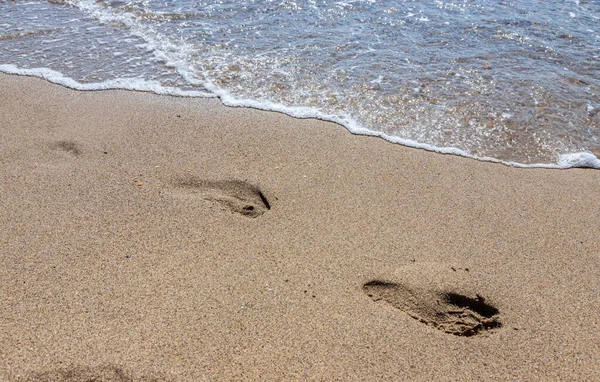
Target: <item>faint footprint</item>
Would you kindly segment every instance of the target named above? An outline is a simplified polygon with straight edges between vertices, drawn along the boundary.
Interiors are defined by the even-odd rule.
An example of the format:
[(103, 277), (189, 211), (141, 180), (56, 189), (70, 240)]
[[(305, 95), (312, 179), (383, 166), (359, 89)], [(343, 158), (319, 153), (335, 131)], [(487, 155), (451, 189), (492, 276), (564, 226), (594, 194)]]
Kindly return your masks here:
[(271, 205), (261, 190), (257, 187), (246, 182), (234, 180), (218, 181), (210, 181), (189, 177), (175, 181), (176, 190), (176, 194), (187, 196), (197, 196), (208, 201), (216, 202), (230, 211), (254, 218), (261, 215), (271, 208)]
[(364, 292), (375, 301), (384, 301), (392, 306), (405, 312), (410, 316), (421, 322), (435, 327), (443, 332), (460, 336), (473, 336), (502, 326), (499, 317), (499, 310), (487, 302), (484, 297), (473, 291), (475, 281), (470, 277), (468, 269), (451, 267), (433, 263), (415, 263), (397, 270), (389, 281), (373, 280), (363, 285)]
[(165, 381), (161, 378), (147, 376), (136, 378), (132, 377), (132, 374), (117, 366), (109, 365), (94, 368), (86, 367), (79, 367), (51, 370), (39, 373), (33, 373), (17, 381), (28, 382), (143, 382), (154, 382)]
[(69, 140), (63, 140), (52, 143), (50, 146), (53, 149), (57, 150), (61, 150), (75, 156), (77, 156), (81, 155), (83, 151), (82, 150), (80, 146), (80, 145), (73, 141)]

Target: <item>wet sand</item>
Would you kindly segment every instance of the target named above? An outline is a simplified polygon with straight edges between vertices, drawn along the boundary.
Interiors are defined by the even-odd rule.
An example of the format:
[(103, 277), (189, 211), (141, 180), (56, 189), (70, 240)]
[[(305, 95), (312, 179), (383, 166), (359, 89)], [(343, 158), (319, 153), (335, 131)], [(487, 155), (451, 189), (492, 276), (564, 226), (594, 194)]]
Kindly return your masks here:
[(352, 135), (338, 125), (316, 120), (299, 120), (275, 113), (222, 106), (218, 100), (178, 98), (123, 91), (78, 92), (33, 78), (0, 75), (0, 381), (89, 381), (332, 380), (400, 380), (423, 381), (470, 380), (600, 380), (600, 293), (600, 203), (600, 171), (585, 169), (558, 170), (521, 169), (407, 148), (377, 138)]

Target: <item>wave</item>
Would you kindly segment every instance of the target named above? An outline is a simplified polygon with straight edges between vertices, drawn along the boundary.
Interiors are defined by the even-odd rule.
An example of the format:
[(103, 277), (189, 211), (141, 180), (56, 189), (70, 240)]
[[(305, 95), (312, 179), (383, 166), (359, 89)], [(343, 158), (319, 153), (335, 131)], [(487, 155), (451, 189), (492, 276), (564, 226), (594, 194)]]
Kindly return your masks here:
[(38, 77), (53, 83), (77, 90), (87, 91), (110, 90), (126, 90), (150, 92), (157, 94), (184, 97), (198, 97), (211, 98), (218, 97), (224, 105), (232, 107), (245, 107), (281, 113), (297, 118), (313, 118), (336, 123), (344, 127), (354, 134), (378, 137), (390, 142), (409, 147), (445, 154), (454, 155), (521, 168), (544, 168), (557, 169), (580, 168), (591, 168), (600, 169), (600, 161), (594, 154), (587, 152), (581, 152), (558, 155), (556, 163), (543, 163), (525, 164), (488, 157), (477, 157), (457, 148), (449, 147), (438, 147), (368, 129), (362, 126), (353, 119), (348, 117), (325, 114), (315, 108), (307, 107), (293, 107), (266, 101), (259, 101), (252, 99), (239, 99), (234, 97), (227, 91), (209, 83), (201, 83), (210, 92), (196, 91), (188, 91), (162, 85), (156, 81), (148, 81), (137, 78), (123, 78), (96, 83), (81, 83), (58, 72), (47, 68), (35, 68), (31, 69), (19, 68), (14, 65), (0, 65), (0, 71), (8, 74)]
[(61, 73), (48, 68), (30, 68), (32, 69), (19, 68), (14, 65), (8, 64), (0, 65), (0, 72), (11, 74), (37, 77), (45, 79), (50, 82), (64, 86), (72, 89), (84, 91), (111, 90), (128, 90), (150, 92), (157, 94), (185, 97), (196, 97), (215, 98), (216, 94), (200, 91), (190, 91), (172, 87), (164, 86), (157, 81), (150, 81), (138, 78), (122, 78), (100, 82), (92, 83), (82, 83), (65, 76)]

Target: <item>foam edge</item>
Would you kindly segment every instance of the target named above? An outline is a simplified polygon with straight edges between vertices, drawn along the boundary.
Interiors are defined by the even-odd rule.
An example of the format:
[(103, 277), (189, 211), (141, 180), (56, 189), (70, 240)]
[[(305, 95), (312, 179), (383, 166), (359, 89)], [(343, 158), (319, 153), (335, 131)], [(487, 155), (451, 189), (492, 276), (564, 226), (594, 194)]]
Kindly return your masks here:
[(166, 87), (155, 81), (149, 81), (137, 78), (111, 80), (99, 83), (81, 83), (65, 76), (61, 73), (48, 68), (23, 69), (10, 64), (1, 64), (0, 71), (9, 74), (31, 76), (43, 78), (53, 83), (77, 90), (87, 91), (102, 90), (127, 90), (151, 92), (158, 94), (185, 97), (198, 97), (211, 98), (218, 97), (225, 106), (236, 107), (245, 107), (268, 111), (282, 113), (297, 118), (305, 119), (312, 118), (335, 123), (341, 125), (354, 134), (378, 137), (390, 142), (413, 148), (422, 149), (443, 154), (455, 155), (477, 160), (502, 164), (513, 167), (524, 168), (543, 168), (554, 169), (587, 168), (600, 169), (600, 159), (590, 152), (581, 152), (558, 155), (556, 163), (540, 163), (526, 164), (489, 157), (478, 157), (455, 147), (439, 147), (367, 129), (350, 117), (325, 114), (315, 108), (307, 107), (293, 107), (269, 101), (260, 101), (252, 99), (240, 99), (233, 96), (227, 91), (209, 82), (201, 81), (183, 76), (194, 85), (201, 85), (209, 92), (195, 91), (187, 91), (171, 87)]
[(113, 90), (126, 90), (147, 92), (151, 92), (156, 94), (183, 97), (192, 97), (215, 98), (214, 94), (207, 92), (182, 90), (174, 87), (164, 86), (157, 81), (146, 80), (139, 78), (126, 78), (94, 83), (82, 83), (68, 77), (57, 71), (47, 68), (29, 68), (31, 69), (20, 68), (11, 64), (2, 64), (0, 67), (0, 72), (8, 74), (38, 77), (53, 83), (77, 90), (84, 91)]

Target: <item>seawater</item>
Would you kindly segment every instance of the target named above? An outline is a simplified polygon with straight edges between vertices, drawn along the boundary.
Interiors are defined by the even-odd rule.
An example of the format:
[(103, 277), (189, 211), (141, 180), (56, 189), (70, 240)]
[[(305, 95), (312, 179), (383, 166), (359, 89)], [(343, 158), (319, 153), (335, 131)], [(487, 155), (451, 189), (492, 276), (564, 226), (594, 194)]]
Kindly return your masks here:
[(74, 88), (88, 90), (118, 88), (184, 96), (219, 97), (225, 104), (279, 111), (298, 117), (314, 117), (338, 122), (354, 133), (376, 135), (400, 144), (520, 166), (566, 167), (579, 166), (600, 167), (600, 79), (600, 2), (595, 0), (540, 1), (460, 0), (447, 1), (403, 0), (290, 1), (286, 0), (146, 0), (142, 1), (100, 0), (0, 0), (0, 71), (37, 76)]

